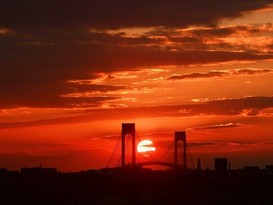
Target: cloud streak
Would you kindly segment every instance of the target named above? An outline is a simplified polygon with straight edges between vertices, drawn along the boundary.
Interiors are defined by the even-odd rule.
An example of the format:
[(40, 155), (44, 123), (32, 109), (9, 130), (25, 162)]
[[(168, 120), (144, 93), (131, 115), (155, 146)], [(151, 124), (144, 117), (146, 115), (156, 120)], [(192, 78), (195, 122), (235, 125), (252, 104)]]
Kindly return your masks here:
[(244, 69), (225, 70), (218, 70), (212, 71), (205, 73), (198, 73), (184, 74), (178, 75), (180, 74), (174, 74), (169, 77), (168, 76), (168, 80), (176, 80), (195, 79), (209, 78), (224, 77), (236, 76), (253, 75), (258, 75), (263, 74), (270, 73), (273, 71), (270, 69), (260, 69), (246, 68)]
[(238, 123), (226, 123), (224, 124), (218, 124), (205, 126), (199, 127), (189, 128), (188, 130), (198, 131), (207, 130), (219, 129), (232, 128), (245, 127), (246, 125)]
[(272, 146), (273, 142), (272, 141), (258, 142), (260, 143), (253, 142), (231, 141), (211, 141), (209, 142), (190, 142), (187, 144), (191, 147), (195, 147), (212, 146), (242, 146), (251, 147), (263, 145), (267, 145)]

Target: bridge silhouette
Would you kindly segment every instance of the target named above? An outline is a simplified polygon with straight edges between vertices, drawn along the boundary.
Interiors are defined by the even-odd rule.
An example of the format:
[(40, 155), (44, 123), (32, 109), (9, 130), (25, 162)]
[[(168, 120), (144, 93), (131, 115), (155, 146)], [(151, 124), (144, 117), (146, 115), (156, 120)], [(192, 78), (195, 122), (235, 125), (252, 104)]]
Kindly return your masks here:
[(157, 161), (149, 161), (145, 162), (141, 162), (137, 163), (137, 165), (144, 166), (149, 166), (156, 165), (163, 166), (175, 169), (180, 168), (186, 168), (182, 165), (176, 165), (176, 164), (171, 162)]
[[(107, 165), (108, 168), (116, 151), (121, 140), (121, 156), (119, 160), (121, 162), (119, 166), (123, 167), (130, 166), (147, 166), (156, 165), (163, 166), (175, 169), (188, 169), (187, 162), (187, 150), (186, 131), (175, 131), (173, 140), (166, 151), (162, 156), (157, 159), (153, 156), (151, 152), (145, 152), (145, 154), (139, 152), (138, 154), (145, 159), (145, 161), (137, 162), (136, 157), (136, 137), (140, 142), (141, 140), (135, 129), (135, 123), (122, 123), (121, 135), (120, 135), (117, 143), (114, 149), (111, 157)], [(131, 150), (129, 150), (131, 155), (131, 161), (128, 163), (126, 163), (126, 159), (127, 149), (127, 145), (129, 140), (131, 140)], [(182, 158), (182, 162), (178, 163), (180, 158)], [(184, 144), (181, 148), (181, 141)], [(169, 162), (172, 157), (173, 162)], [(168, 157), (163, 160), (167, 155)], [(182, 152), (179, 151), (182, 150)]]

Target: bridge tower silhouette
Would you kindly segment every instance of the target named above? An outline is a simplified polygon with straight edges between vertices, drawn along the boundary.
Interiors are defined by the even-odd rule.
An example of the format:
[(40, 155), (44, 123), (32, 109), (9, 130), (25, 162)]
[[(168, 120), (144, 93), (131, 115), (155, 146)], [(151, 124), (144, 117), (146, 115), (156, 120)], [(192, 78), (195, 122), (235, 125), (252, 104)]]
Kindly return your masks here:
[[(184, 131), (176, 131), (174, 134), (174, 139), (170, 145), (168, 149), (159, 159), (159, 160), (154, 157), (153, 157), (151, 153), (148, 153), (152, 160), (153, 161), (140, 162), (136, 163), (136, 137), (138, 138), (137, 140), (141, 141), (141, 140), (138, 135), (135, 128), (135, 123), (122, 123), (122, 128), (121, 135), (117, 143), (113, 153), (108, 163), (107, 167), (108, 167), (111, 161), (117, 147), (121, 138), (121, 166), (124, 167), (126, 166), (126, 155), (127, 143), (129, 139), (131, 142), (131, 165), (134, 166), (138, 166), (161, 165), (171, 167), (177, 169), (182, 167), (183, 169), (187, 169), (187, 151), (186, 132)], [(182, 164), (179, 164), (178, 159), (180, 154), (182, 154), (182, 160)], [(174, 156), (174, 162), (170, 162), (166, 161), (172, 156)], [(171, 155), (166, 159), (162, 161), (163, 157), (168, 156), (167, 154), (172, 152), (172, 155)], [(182, 152), (183, 153), (181, 153), (179, 149), (181, 144), (179, 143), (181, 142), (183, 143)], [(173, 142), (174, 144), (174, 150), (172, 151), (171, 147), (173, 147)], [(142, 156), (140, 152), (140, 156), (144, 157)], [(144, 158), (147, 160), (146, 156)]]
[(124, 167), (126, 164), (126, 153), (126, 137), (132, 137), (132, 164), (133, 166), (136, 165), (136, 150), (135, 137), (136, 133), (135, 128), (135, 123), (122, 123), (122, 134), (121, 151), (121, 165)]
[(187, 145), (186, 140), (186, 132), (184, 131), (176, 131), (175, 134), (175, 139), (174, 143), (175, 147), (174, 154), (174, 161), (175, 167), (178, 167), (178, 148), (179, 142), (183, 141), (183, 162), (184, 168), (187, 168), (187, 164), (186, 149)]

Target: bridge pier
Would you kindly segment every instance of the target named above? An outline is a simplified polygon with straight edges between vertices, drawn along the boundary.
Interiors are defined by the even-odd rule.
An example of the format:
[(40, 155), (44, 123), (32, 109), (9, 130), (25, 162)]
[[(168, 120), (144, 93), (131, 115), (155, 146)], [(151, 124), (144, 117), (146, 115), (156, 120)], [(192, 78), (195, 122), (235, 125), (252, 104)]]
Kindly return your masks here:
[(121, 157), (121, 165), (124, 167), (126, 164), (126, 145), (126, 139), (125, 139), (128, 134), (131, 135), (132, 139), (132, 165), (135, 166), (136, 164), (136, 152), (135, 135), (135, 123), (122, 123), (122, 147), (121, 152), (122, 150)]
[(175, 167), (178, 167), (178, 144), (181, 140), (183, 143), (183, 162), (184, 168), (187, 168), (187, 164), (186, 151), (186, 132), (184, 131), (179, 131), (175, 132), (175, 146), (174, 161)]

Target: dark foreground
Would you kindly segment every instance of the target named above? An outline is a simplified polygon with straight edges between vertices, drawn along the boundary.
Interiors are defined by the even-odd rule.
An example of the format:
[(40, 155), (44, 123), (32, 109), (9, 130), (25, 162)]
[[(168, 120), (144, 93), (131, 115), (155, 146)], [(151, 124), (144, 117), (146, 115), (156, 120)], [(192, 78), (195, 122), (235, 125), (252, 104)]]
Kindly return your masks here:
[(126, 169), (112, 169), (96, 171), (96, 170), (85, 171), (76, 173), (45, 173), (41, 172), (25, 173), (10, 173), (8, 172), (0, 173), (0, 204), (7, 205), (105, 205), (109, 204), (150, 205), (173, 205), (171, 204), (191, 205), (273, 205), (273, 175), (264, 171), (252, 173), (248, 173), (243, 170), (233, 171), (224, 176), (218, 176), (214, 173), (209, 171), (204, 171), (200, 174), (195, 171), (189, 171), (186, 173), (170, 171), (153, 171), (139, 168), (135, 169), (128, 168)]

